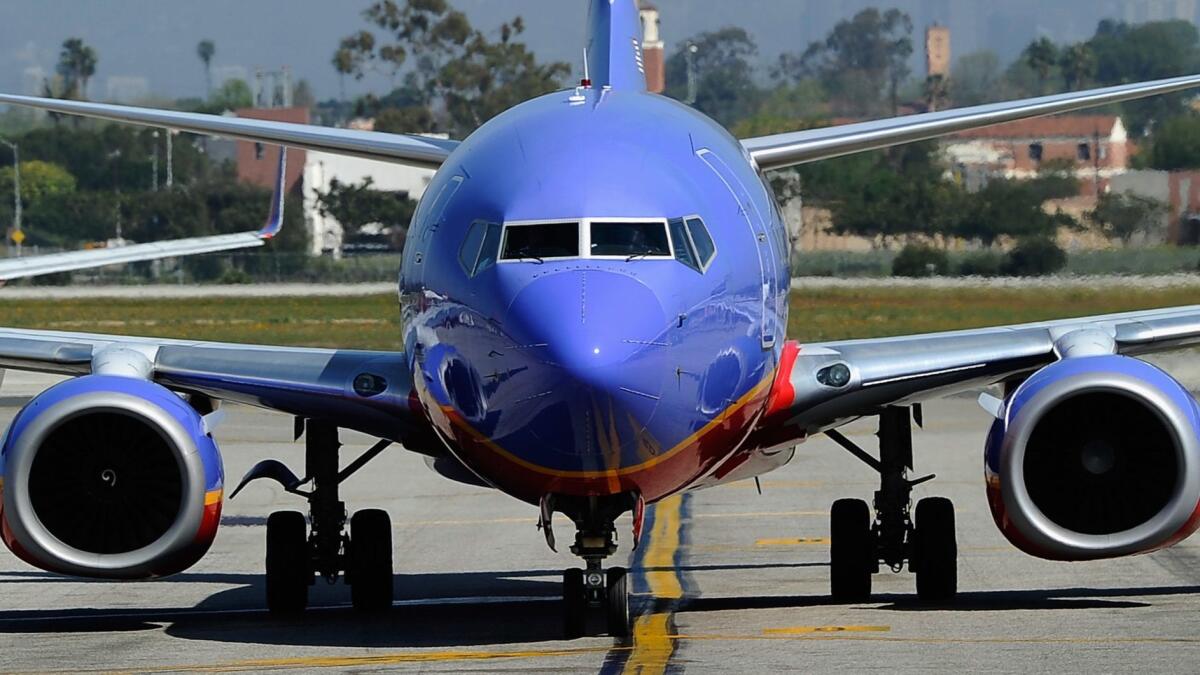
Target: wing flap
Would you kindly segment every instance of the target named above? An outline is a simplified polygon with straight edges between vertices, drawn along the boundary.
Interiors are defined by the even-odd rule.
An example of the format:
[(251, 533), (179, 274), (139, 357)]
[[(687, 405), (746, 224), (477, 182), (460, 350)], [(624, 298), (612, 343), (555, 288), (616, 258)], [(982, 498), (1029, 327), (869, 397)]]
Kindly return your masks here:
[(1182, 91), (1200, 86), (1200, 75), (1188, 76), (965, 108), (745, 139), (742, 144), (762, 170), (770, 170), (918, 141), (931, 139), (964, 131), (1019, 120), (1069, 112), (1142, 98)]

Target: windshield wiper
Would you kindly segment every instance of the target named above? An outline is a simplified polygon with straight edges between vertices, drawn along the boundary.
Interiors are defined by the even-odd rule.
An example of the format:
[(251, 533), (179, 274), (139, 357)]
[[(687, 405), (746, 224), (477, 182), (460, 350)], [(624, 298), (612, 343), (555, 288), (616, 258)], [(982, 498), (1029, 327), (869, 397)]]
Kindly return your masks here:
[(530, 260), (534, 261), (538, 264), (544, 264), (545, 262), (542, 258), (530, 253), (527, 247), (519, 250), (514, 253), (517, 260)]
[(652, 255), (668, 255), (663, 252), (655, 252), (647, 251), (641, 253), (633, 254), (626, 258), (625, 262), (631, 262), (635, 260), (644, 259)]

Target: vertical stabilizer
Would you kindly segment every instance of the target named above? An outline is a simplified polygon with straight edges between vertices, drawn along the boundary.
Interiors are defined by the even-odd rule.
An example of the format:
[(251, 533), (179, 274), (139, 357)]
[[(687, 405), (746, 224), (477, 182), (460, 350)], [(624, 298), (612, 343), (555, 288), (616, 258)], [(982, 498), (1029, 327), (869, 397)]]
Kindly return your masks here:
[(610, 87), (614, 89), (643, 91), (646, 87), (642, 47), (641, 23), (637, 0), (591, 0), (589, 20), (587, 55), (593, 85), (597, 87)]

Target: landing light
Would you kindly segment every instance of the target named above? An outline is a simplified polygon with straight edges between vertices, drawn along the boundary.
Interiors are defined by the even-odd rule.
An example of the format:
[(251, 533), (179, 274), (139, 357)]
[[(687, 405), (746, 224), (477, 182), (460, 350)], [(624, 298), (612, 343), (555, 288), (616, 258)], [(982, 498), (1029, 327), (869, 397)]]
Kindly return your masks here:
[(597, 347), (593, 349), (593, 354), (596, 355), (600, 354), (600, 349)]
[(826, 386), (837, 388), (845, 387), (850, 382), (851, 376), (851, 371), (847, 365), (838, 363), (822, 369), (817, 373), (816, 378), (818, 382)]

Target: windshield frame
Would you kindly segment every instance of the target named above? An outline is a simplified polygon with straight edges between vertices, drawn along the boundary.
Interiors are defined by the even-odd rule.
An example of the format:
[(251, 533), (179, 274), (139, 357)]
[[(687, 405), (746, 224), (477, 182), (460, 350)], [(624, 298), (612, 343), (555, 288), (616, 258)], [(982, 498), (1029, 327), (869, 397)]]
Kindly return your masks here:
[[(634, 255), (635, 260), (675, 260), (675, 243), (668, 226), (668, 219), (660, 217), (589, 217), (583, 218), (545, 219), (507, 221), (502, 224), (504, 228), (500, 243), (500, 254), (504, 251), (510, 227), (563, 224), (578, 224), (579, 255), (544, 258), (544, 262), (583, 259), (629, 261), (631, 256), (627, 254), (617, 255), (591, 255), (591, 227), (593, 223), (641, 223), (661, 225), (666, 235), (669, 253), (661, 255)], [(501, 258), (496, 264), (505, 264), (529, 262), (529, 259)]]

